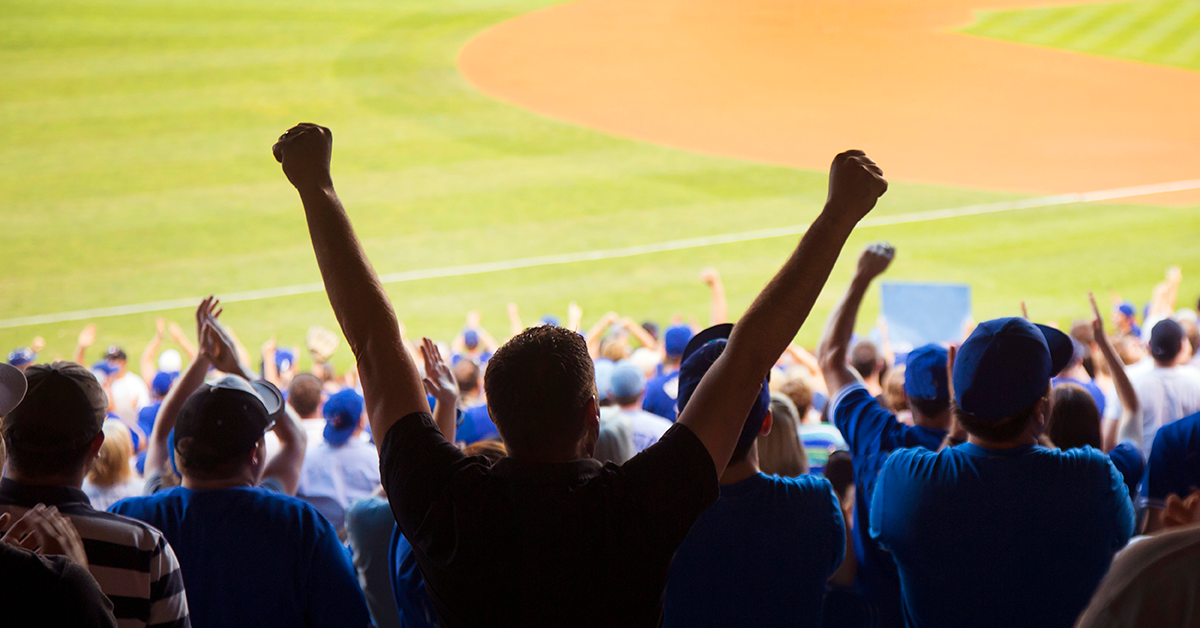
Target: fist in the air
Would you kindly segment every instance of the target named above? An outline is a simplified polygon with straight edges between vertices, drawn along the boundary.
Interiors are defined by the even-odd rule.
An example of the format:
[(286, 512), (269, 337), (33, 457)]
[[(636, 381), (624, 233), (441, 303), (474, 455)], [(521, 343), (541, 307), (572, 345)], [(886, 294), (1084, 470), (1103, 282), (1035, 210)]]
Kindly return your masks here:
[(894, 257), (895, 253), (894, 247), (886, 242), (878, 242), (868, 245), (859, 256), (857, 274), (871, 280), (880, 275), (887, 269)]
[(850, 150), (836, 156), (831, 167), (827, 207), (837, 212), (839, 217), (850, 218), (857, 221), (871, 211), (880, 196), (886, 192), (888, 184), (880, 168), (862, 150)]
[(273, 153), (277, 161), (281, 163), (285, 174), (290, 182), (300, 191), (332, 188), (330, 166), (332, 143), (332, 132), (327, 128), (312, 123), (301, 123), (290, 129), (280, 137), (273, 147)]

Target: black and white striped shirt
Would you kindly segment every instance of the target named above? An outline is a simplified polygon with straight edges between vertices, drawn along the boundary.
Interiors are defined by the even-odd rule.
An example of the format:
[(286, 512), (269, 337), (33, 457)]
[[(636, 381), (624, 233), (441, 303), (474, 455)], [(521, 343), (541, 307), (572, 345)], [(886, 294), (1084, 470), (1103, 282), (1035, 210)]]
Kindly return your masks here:
[(90, 572), (114, 606), (114, 615), (120, 628), (162, 627), (189, 628), (190, 624), (183, 580), (175, 554), (161, 533), (153, 527), (143, 522), (92, 508), (85, 494), (77, 488), (61, 486), (40, 486), (20, 483), (7, 478), (0, 480), (0, 513), (11, 513), (13, 522), (38, 503), (55, 506), (61, 513), (69, 517), (80, 535), (88, 559)]

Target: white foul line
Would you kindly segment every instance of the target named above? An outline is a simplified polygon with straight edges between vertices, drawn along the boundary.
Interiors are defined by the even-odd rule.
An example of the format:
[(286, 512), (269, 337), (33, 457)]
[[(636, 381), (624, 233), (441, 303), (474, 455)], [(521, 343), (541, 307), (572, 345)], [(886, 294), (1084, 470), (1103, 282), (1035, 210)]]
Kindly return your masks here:
[[(382, 283), (398, 283), (429, 279), (470, 275), (552, 265), (611, 259), (802, 234), (810, 226), (806, 224), (759, 230), (675, 240), (635, 246), (523, 258), (501, 261), (390, 273), (379, 276)], [(860, 222), (859, 227), (874, 227), (904, 224), (1075, 203), (1099, 201), (1179, 191), (1200, 189), (1200, 179), (1189, 180), (1079, 193), (1072, 193), (887, 216), (871, 217)], [(202, 297), (193, 297), (58, 313), (14, 318), (0, 320), (0, 329), (196, 307)], [(304, 284), (221, 294), (222, 303), (231, 303), (324, 292), (324, 283), (317, 282)]]

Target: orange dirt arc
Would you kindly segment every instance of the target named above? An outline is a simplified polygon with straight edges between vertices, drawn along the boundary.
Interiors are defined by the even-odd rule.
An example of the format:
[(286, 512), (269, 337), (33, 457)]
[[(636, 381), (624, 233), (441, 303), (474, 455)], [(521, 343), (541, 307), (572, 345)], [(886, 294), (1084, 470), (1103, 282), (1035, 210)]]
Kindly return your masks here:
[[(460, 53), (459, 68), (468, 81), (484, 93), (546, 115), (617, 135), (699, 152), (816, 169), (825, 169), (834, 153), (852, 146), (865, 149), (896, 179), (1039, 194), (1092, 190), (1200, 178), (1200, 73), (973, 37), (950, 31), (971, 22), (979, 0), (587, 0), (538, 11), (492, 27), (469, 42)], [(1193, 191), (1149, 197), (1152, 202), (1198, 202), (1200, 194)], [(990, 9), (1035, 4), (1028, 0), (994, 0)]]

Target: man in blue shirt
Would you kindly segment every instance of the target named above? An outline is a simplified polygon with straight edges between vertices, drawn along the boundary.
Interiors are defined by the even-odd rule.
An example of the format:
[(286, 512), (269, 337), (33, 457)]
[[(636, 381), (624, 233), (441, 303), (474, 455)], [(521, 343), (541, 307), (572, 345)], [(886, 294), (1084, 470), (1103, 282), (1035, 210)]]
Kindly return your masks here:
[(683, 352), (693, 335), (691, 328), (683, 324), (670, 326), (664, 333), (664, 345), (665, 355), (660, 373), (646, 383), (642, 409), (672, 421), (676, 420), (677, 412), (676, 408), (679, 386), (679, 370)]
[(1051, 377), (1068, 362), (1073, 348), (1064, 333), (1017, 318), (1002, 318), (980, 324), (957, 352), (952, 375), (956, 421), (966, 430), (968, 442), (936, 453), (918, 448), (894, 451), (879, 473), (871, 503), (871, 535), (894, 556), (902, 580), (906, 623), (911, 627), (1010, 626), (1070, 627), (1109, 568), (1113, 553), (1125, 545), (1133, 532), (1134, 514), (1123, 479), (1105, 454), (1089, 447), (1060, 451), (1037, 445), (1046, 422)]
[[(733, 455), (720, 480), (720, 498), (697, 521), (674, 557), (664, 599), (664, 627), (727, 626), (820, 626), (826, 581), (842, 561), (845, 551), (845, 529), (839, 505), (828, 480), (809, 475), (792, 478), (765, 475), (758, 467), (757, 437), (770, 431), (772, 419), (768, 384), (764, 380), (759, 395), (749, 413)], [(680, 379), (679, 405), (682, 412), (707, 370), (723, 352), (732, 324), (718, 325), (698, 334), (684, 351)]]
[(901, 423), (872, 396), (847, 364), (847, 353), (861, 301), (871, 281), (886, 270), (894, 256), (894, 249), (886, 243), (876, 243), (866, 248), (859, 257), (857, 270), (846, 293), (831, 315), (818, 349), (819, 361), (832, 397), (829, 415), (846, 440), (852, 457), (856, 490), (853, 532), (855, 556), (858, 565), (857, 584), (868, 604), (876, 609), (881, 627), (885, 628), (903, 625), (899, 576), (892, 558), (868, 534), (871, 522), (869, 507), (878, 472), (893, 451), (905, 447), (920, 447), (935, 450), (941, 446), (950, 423), (947, 351), (932, 344), (909, 352), (904, 385), (913, 414), (914, 427)]
[(248, 627), (282, 625), (369, 627), (370, 619), (351, 559), (331, 525), (315, 508), (299, 499), (257, 486), (268, 469), (264, 435), (282, 413), (283, 399), (277, 388), (264, 381), (248, 382), (252, 375), (227, 342), (219, 345), (212, 339), (221, 330), (210, 313), (202, 318), (202, 352), (164, 405), (164, 414), (175, 416), (176, 395), (192, 390), (190, 380), (212, 365), (224, 372), (241, 373), (201, 386), (183, 402), (175, 422), (176, 462), (183, 479), (180, 487), (118, 502), (110, 511), (144, 521), (158, 528), (177, 551), (194, 626)]
[(1147, 532), (1152, 532), (1161, 528), (1160, 516), (1170, 494), (1183, 499), (1200, 489), (1200, 413), (1196, 413), (1164, 426), (1157, 432), (1152, 446), (1149, 460), (1147, 498), (1148, 515), (1147, 520)]

